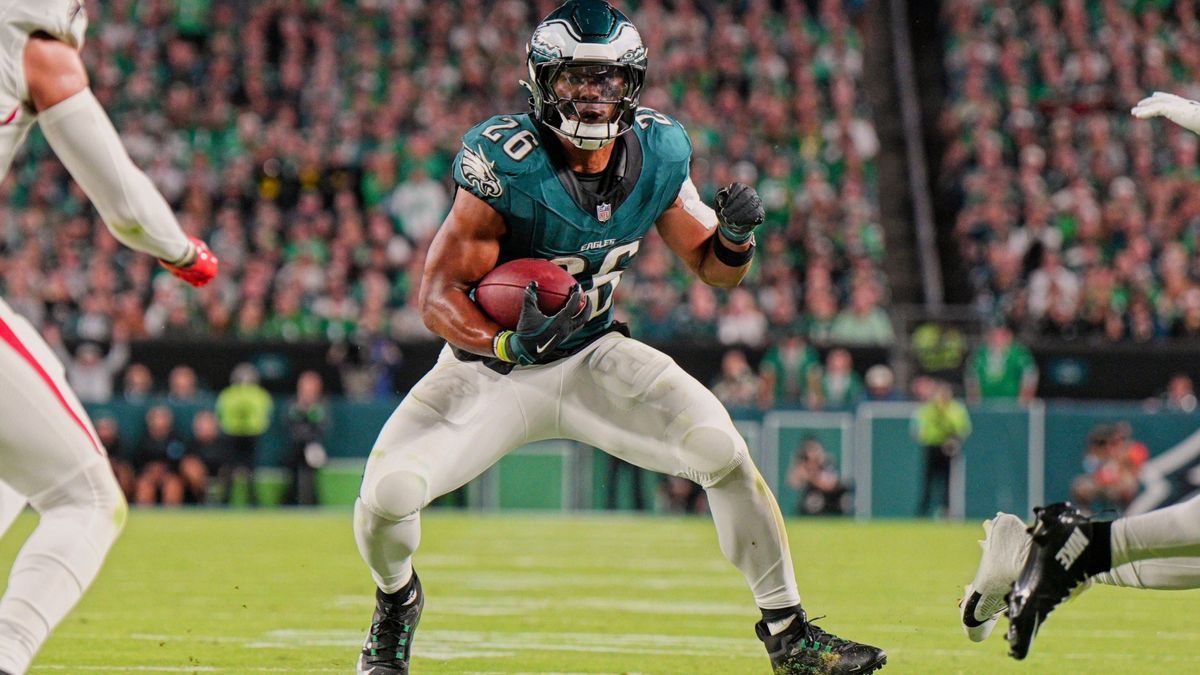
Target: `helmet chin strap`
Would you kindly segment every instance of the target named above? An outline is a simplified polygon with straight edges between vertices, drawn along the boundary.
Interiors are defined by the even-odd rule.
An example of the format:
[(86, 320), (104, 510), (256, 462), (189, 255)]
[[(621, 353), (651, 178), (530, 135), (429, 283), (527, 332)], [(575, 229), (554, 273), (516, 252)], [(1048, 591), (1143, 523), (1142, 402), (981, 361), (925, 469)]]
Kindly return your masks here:
[(600, 149), (615, 140), (619, 132), (619, 124), (615, 122), (604, 124), (584, 124), (577, 120), (572, 120), (564, 118), (559, 126), (562, 134), (570, 140), (572, 144), (581, 149), (588, 150)]

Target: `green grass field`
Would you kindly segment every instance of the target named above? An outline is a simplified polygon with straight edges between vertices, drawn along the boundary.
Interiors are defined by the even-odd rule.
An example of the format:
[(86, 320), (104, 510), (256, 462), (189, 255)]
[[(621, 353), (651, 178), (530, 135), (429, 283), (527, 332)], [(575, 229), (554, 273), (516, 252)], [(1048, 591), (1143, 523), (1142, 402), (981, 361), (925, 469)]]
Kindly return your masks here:
[[(515, 515), (470, 516), (436, 512), (424, 518), (424, 543), (417, 563), (429, 597), (415, 646), (415, 673), (766, 673), (766, 657), (751, 630), (757, 613), (738, 573), (721, 557), (708, 519)], [(33, 673), (349, 673), (372, 608), (372, 585), (354, 547), (348, 511), (307, 513), (135, 512), (98, 582), (44, 649)], [(974, 525), (804, 520), (788, 524), (805, 606), (830, 630), (887, 648), (890, 662), (884, 673), (1200, 673), (1200, 594), (1095, 588), (1055, 614), (1024, 664), (1007, 659), (1000, 631), (982, 646), (966, 641), (957, 624), (955, 600), (974, 569), (980, 529)], [(35, 519), (26, 515), (0, 544), (0, 562), (6, 567)]]

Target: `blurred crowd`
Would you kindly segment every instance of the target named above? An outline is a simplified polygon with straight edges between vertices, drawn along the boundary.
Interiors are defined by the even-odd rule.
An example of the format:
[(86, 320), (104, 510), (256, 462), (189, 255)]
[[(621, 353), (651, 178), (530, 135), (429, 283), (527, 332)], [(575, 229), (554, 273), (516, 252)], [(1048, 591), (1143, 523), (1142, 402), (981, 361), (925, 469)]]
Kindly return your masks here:
[(1200, 236), (1200, 177), (1197, 136), (1171, 123), (1136, 120), (1129, 109), (1155, 89), (1200, 99), (1200, 25), (1194, 0), (1131, 2), (1119, 0), (1034, 0), (1017, 5), (999, 0), (948, 0), (943, 2), (949, 91), (941, 122), (947, 146), (942, 173), (943, 187), (962, 201), (955, 228), (980, 311), (990, 318), (1005, 318), (1033, 334), (1111, 342), (1200, 337), (1200, 258), (1195, 255)]
[[(213, 336), (251, 339), (361, 341), (429, 339), (414, 302), (426, 250), (454, 195), (448, 169), (464, 132), (496, 112), (526, 112), (524, 43), (555, 1), (273, 0), (251, 3), (216, 0), (88, 2), (91, 28), (84, 54), (96, 94), (111, 114), (132, 156), (174, 206), (186, 231), (208, 240), (222, 263), (222, 277), (196, 292), (165, 277), (151, 259), (119, 248), (36, 132), (0, 189), (0, 281), (7, 302), (38, 326), (59, 325), (66, 341)], [(883, 254), (873, 163), (879, 144), (862, 95), (863, 59), (859, 4), (842, 0), (712, 3), (689, 0), (643, 0), (616, 3), (631, 15), (649, 48), (651, 66), (642, 104), (677, 116), (688, 128), (696, 150), (692, 176), (706, 201), (734, 179), (757, 185), (768, 210), (755, 268), (746, 287), (725, 294), (695, 282), (653, 232), (618, 291), (618, 312), (647, 340), (687, 339), (759, 346), (801, 326), (817, 339), (876, 344), (892, 340), (879, 262)]]

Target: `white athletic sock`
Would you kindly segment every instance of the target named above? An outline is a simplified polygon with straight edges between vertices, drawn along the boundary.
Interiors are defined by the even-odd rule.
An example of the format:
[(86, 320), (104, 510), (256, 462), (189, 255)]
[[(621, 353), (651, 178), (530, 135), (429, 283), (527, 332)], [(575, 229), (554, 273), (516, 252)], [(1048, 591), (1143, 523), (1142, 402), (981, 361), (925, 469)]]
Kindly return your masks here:
[(356, 500), (354, 522), (355, 537), (361, 557), (367, 564), (378, 587), (386, 593), (394, 593), (404, 587), (412, 577), (412, 556), (420, 542), (419, 512), (400, 521), (387, 520), (377, 515), (367, 508), (361, 500)]
[(1144, 514), (1115, 520), (1111, 526), (1112, 563), (1114, 567), (1141, 560), (1200, 556), (1200, 496), (1178, 504)]
[(26, 497), (0, 481), (0, 537), (1, 539), (23, 510), (27, 502)]
[(127, 508), (107, 462), (97, 462), (56, 487), (30, 499), (30, 503), (40, 515), (40, 521), (14, 561), (6, 593), (0, 600), (0, 669), (19, 675), (28, 669), (34, 656), (51, 631), (69, 612), (98, 573), (104, 558), (124, 523)]
[(781, 620), (767, 622), (768, 631), (770, 635), (777, 635), (787, 629), (796, 619), (798, 615), (793, 615)]
[(798, 606), (800, 601), (782, 516), (772, 493), (751, 461), (747, 458), (724, 478), (706, 489), (710, 508), (715, 523), (722, 552), (743, 574), (753, 593), (758, 607), (765, 609), (778, 609)]

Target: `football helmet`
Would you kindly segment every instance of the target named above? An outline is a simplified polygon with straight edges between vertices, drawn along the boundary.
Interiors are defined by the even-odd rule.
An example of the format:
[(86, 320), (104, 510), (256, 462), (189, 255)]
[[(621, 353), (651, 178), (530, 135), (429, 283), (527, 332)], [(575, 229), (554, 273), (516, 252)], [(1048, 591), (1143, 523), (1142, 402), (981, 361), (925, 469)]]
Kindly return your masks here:
[(531, 92), (532, 117), (582, 149), (595, 150), (605, 146), (632, 127), (647, 68), (647, 51), (637, 30), (625, 15), (602, 0), (568, 0), (543, 20), (535, 30), (528, 45), (527, 61), (531, 82), (522, 82)]

